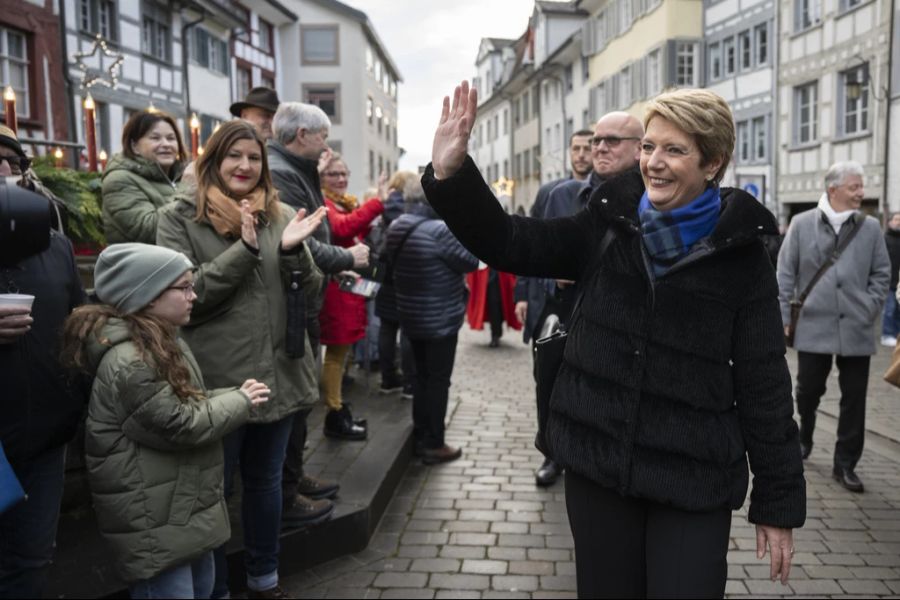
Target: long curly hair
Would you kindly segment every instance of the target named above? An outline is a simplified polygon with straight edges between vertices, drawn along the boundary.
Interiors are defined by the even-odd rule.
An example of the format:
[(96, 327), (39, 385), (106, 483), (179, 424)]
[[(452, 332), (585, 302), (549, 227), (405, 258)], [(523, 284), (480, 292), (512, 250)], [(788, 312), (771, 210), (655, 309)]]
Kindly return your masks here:
[(64, 366), (89, 373), (87, 347), (91, 336), (101, 344), (111, 346), (110, 340), (101, 336), (103, 328), (111, 318), (122, 319), (126, 324), (141, 358), (167, 382), (181, 401), (200, 400), (205, 398), (203, 391), (192, 383), (190, 371), (182, 351), (178, 344), (176, 327), (166, 321), (142, 311), (132, 314), (124, 314), (109, 305), (100, 304), (80, 306), (64, 322), (61, 358)]

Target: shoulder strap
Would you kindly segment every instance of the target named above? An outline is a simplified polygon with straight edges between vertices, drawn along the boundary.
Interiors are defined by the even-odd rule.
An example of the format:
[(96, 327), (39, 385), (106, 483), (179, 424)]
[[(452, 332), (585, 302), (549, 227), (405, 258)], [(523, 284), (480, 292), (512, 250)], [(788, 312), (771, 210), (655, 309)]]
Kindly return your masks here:
[[(609, 225), (606, 230), (600, 244), (600, 251), (595, 260), (591, 261), (585, 271), (585, 275), (580, 282), (585, 283), (587, 279), (587, 275), (592, 271), (593, 267), (599, 265), (603, 257), (616, 236), (613, 226)], [(585, 289), (583, 286), (578, 294), (569, 322), (572, 326), (580, 312), (581, 305), (585, 294)]]
[(391, 256), (391, 263), (395, 262), (400, 252), (407, 240), (414, 231), (422, 224), (429, 219), (424, 218), (418, 222), (413, 224), (405, 233), (401, 239), (398, 245), (394, 250)]
[(842, 241), (838, 243), (834, 250), (815, 274), (801, 294), (798, 298), (798, 300), (802, 306), (811, 291), (828, 269), (838, 261), (841, 255), (862, 227), (866, 217), (860, 213), (859, 218), (850, 232)]

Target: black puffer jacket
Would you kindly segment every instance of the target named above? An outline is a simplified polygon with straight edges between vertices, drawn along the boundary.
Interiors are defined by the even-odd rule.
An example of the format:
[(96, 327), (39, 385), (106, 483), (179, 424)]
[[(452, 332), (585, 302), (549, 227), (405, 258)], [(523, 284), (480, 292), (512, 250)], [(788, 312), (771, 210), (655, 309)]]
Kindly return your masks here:
[(59, 362), (61, 332), (63, 323), (71, 311), (85, 300), (69, 240), (53, 231), (48, 249), (11, 267), (0, 267), (0, 294), (15, 291), (36, 296), (32, 308), (33, 325), (31, 330), (12, 344), (0, 344), (0, 379), (3, 383), (3, 399), (0, 403), (0, 440), (11, 463), (35, 457), (45, 451), (67, 443), (75, 433), (87, 400), (88, 387), (79, 387), (75, 381), (67, 377)]
[(462, 324), (468, 296), (463, 274), (476, 269), (479, 261), (459, 243), (447, 227), (426, 204), (413, 204), (408, 213), (395, 220), (388, 231), (386, 251), (393, 256), (404, 236), (414, 225), (419, 224), (402, 246), (393, 265), (393, 278), (400, 323), (406, 336), (411, 339), (434, 339), (456, 334)]
[[(379, 318), (399, 322), (399, 314), (397, 309), (394, 285), (391, 278), (385, 278), (375, 300), (375, 313)], [(382, 224), (385, 235), (382, 246), (377, 249), (380, 260), (388, 260), (386, 233), (392, 223), (404, 213), (404, 200), (401, 192), (393, 191), (389, 196), (381, 216)]]
[(891, 273), (890, 290), (896, 290), (900, 279), (900, 231), (889, 229), (885, 234), (885, 241), (891, 263)]
[[(712, 235), (694, 245), (690, 253), (655, 282), (648, 277), (636, 208), (644, 188), (639, 175), (631, 172), (596, 189), (586, 209), (573, 217), (543, 221), (507, 216), (493, 198), (470, 158), (455, 176), (436, 181), (430, 166), (422, 179), (427, 197), (465, 246), (494, 268), (524, 275), (583, 280), (586, 297), (567, 344), (565, 358), (552, 394), (547, 435), (553, 455), (562, 465), (626, 496), (645, 498), (695, 512), (743, 505), (748, 483), (748, 459), (754, 475), (749, 518), (754, 523), (791, 528), (802, 526), (805, 519), (805, 488), (784, 345), (775, 274), (758, 235), (775, 232), (775, 218), (757, 202), (741, 191), (722, 189), (722, 212)], [(609, 226), (617, 234), (602, 262), (597, 260), (600, 241)]]

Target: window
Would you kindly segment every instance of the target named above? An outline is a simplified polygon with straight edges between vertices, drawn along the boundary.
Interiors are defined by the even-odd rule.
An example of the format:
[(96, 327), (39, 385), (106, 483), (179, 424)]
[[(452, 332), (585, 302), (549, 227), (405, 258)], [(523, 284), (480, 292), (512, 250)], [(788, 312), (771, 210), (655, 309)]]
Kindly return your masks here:
[(697, 44), (693, 42), (676, 42), (676, 61), (675, 84), (681, 86), (696, 86), (696, 50)]
[(549, 103), (549, 95), (550, 83), (549, 81), (545, 81), (543, 85), (544, 91), (544, 101), (545, 103)]
[(227, 75), (229, 71), (228, 66), (229, 59), (227, 51), (227, 44), (200, 27), (196, 27), (193, 31), (193, 42), (191, 46), (191, 57), (194, 61), (202, 66), (218, 72)]
[(749, 29), (738, 33), (738, 38), (740, 58), (740, 66), (742, 70), (748, 70), (752, 68), (753, 64), (753, 53), (751, 36)]
[(763, 23), (754, 27), (754, 32), (757, 66), (767, 64), (768, 62), (768, 23)]
[(161, 61), (171, 62), (171, 16), (168, 9), (156, 3), (146, 1), (141, 4), (143, 9), (142, 32), (142, 52)]
[(565, 141), (569, 140), (574, 132), (574, 118), (569, 117), (566, 122), (566, 126), (563, 138)]
[(750, 138), (749, 123), (746, 121), (737, 122), (737, 155), (739, 163), (746, 163), (750, 161), (750, 147), (751, 142)]
[(565, 88), (566, 94), (573, 92), (574, 64), (569, 64), (564, 71), (564, 76)]
[(839, 4), (839, 8), (840, 12), (845, 12), (850, 10), (862, 4), (866, 0), (840, 0)]
[(379, 178), (382, 173), (384, 173), (384, 160), (383, 158), (380, 154), (378, 157), (378, 170), (377, 172), (379, 176)]
[(553, 150), (557, 150), (561, 149), (562, 145), (562, 132), (561, 127), (559, 123), (554, 126), (554, 134), (553, 143), (549, 146)]
[(518, 98), (512, 102), (512, 106), (513, 122), (514, 127), (518, 127), (520, 123), (520, 104)]
[(793, 140), (794, 144), (803, 144), (817, 141), (817, 122), (818, 118), (817, 101), (817, 95), (818, 81), (795, 87), (793, 93), (794, 123)]
[(303, 93), (306, 103), (315, 105), (323, 110), (333, 123), (340, 123), (340, 86), (336, 84), (327, 84), (321, 85), (311, 84), (303, 85)]
[(272, 25), (261, 19), (259, 19), (259, 48), (268, 53), (269, 54), (273, 54), (273, 29)]
[(375, 156), (373, 150), (369, 150), (369, 180), (373, 182), (376, 178), (375, 165)]
[(723, 52), (724, 72), (726, 76), (732, 76), (736, 72), (737, 60), (735, 46), (735, 41), (733, 37), (730, 37), (723, 40)]
[[(339, 30), (337, 25), (307, 25), (301, 27), (302, 65), (339, 65)], [(375, 78), (380, 80), (380, 71)]]
[(584, 109), (582, 112), (582, 128), (586, 129), (589, 128), (590, 124), (590, 118), (589, 114), (590, 114), (588, 109)]
[(503, 167), (502, 174), (503, 178), (508, 178), (509, 174), (509, 163), (508, 159), (504, 159), (503, 163)]
[(753, 145), (753, 160), (761, 162), (766, 160), (768, 153), (768, 129), (765, 117), (757, 117), (752, 119), (751, 126)]
[(0, 27), (0, 85), (4, 90), (8, 85), (14, 90), (16, 97), (16, 108), (19, 116), (25, 118), (30, 117), (30, 100), (28, 76), (28, 62), (26, 38), (24, 34), (4, 27)]
[(212, 134), (215, 128), (219, 123), (218, 119), (210, 115), (204, 114), (199, 115), (200, 125), (200, 145), (203, 146)]
[(524, 169), (523, 173), (523, 177), (529, 177), (531, 174), (531, 154), (530, 150), (525, 150), (523, 156), (523, 165)]
[(540, 145), (535, 145), (532, 152), (533, 161), (532, 170), (535, 176), (538, 177), (540, 176)]
[(632, 102), (632, 78), (631, 67), (629, 66), (621, 70), (619, 74), (618, 92), (619, 92), (617, 100), (618, 108), (627, 108)]
[(384, 119), (384, 125), (385, 139), (390, 142), (391, 136), (390, 117), (385, 112)]
[(390, 87), (389, 94), (392, 98), (396, 99), (397, 97), (397, 84), (396, 80), (392, 79), (390, 83)]
[(540, 96), (538, 92), (538, 88), (536, 84), (533, 89), (532, 106), (532, 118), (538, 118), (540, 110)]
[(275, 80), (273, 76), (267, 75), (262, 75), (261, 80), (261, 85), (262, 85), (271, 89), (275, 89)]
[(110, 155), (111, 143), (109, 108), (108, 104), (95, 101), (95, 109), (96, 139), (99, 153), (100, 150), (106, 150)]
[(514, 160), (513, 167), (513, 178), (515, 179), (519, 177), (521, 172), (522, 166), (521, 167), (522, 161), (521, 162), (522, 157), (521, 153), (517, 153)]
[(621, 0), (618, 5), (619, 11), (619, 33), (626, 31), (632, 24), (634, 15), (633, 10), (633, 6), (631, 0)]
[(585, 56), (581, 56), (582, 76), (582, 83), (586, 83), (589, 79), (590, 74), (589, 63), (589, 59)]
[(365, 52), (366, 66), (368, 72), (373, 73), (374, 71), (374, 56), (371, 47), (367, 47)]
[(720, 79), (722, 76), (722, 62), (721, 47), (719, 42), (711, 43), (708, 47), (708, 54), (709, 74), (710, 80), (714, 81)]
[(117, 40), (117, 35), (116, 26), (117, 22), (116, 5), (113, 0), (79, 0), (79, 8), (80, 28), (84, 31), (100, 35), (107, 40)]
[(794, 0), (794, 32), (802, 31), (820, 23), (820, 0)]
[(528, 123), (531, 119), (531, 113), (529, 103), (530, 97), (531, 96), (527, 93), (522, 96), (522, 107), (523, 121)]
[(647, 85), (647, 94), (652, 97), (658, 94), (662, 91), (662, 78), (660, 56), (660, 50), (654, 50), (647, 55), (646, 69)]
[[(838, 95), (839, 100), (838, 111), (838, 130), (840, 135), (852, 135), (868, 131), (869, 88), (868, 83), (868, 65), (865, 64), (839, 74)], [(848, 84), (856, 84), (849, 88)]]
[(376, 81), (380, 82), (383, 74), (383, 69), (381, 61), (377, 58), (375, 61), (375, 71), (374, 73)]
[(238, 97), (244, 97), (248, 91), (249, 92), (252, 87), (252, 77), (250, 68), (239, 66), (236, 69), (236, 92)]
[(366, 104), (366, 114), (367, 120), (370, 125), (373, 124), (374, 104), (372, 97), (367, 97)]
[(506, 135), (509, 133), (509, 111), (507, 107), (503, 112), (503, 134)]
[(384, 115), (383, 110), (380, 105), (376, 105), (375, 110), (375, 118), (377, 131), (380, 135), (382, 133), (383, 125), (383, 117)]

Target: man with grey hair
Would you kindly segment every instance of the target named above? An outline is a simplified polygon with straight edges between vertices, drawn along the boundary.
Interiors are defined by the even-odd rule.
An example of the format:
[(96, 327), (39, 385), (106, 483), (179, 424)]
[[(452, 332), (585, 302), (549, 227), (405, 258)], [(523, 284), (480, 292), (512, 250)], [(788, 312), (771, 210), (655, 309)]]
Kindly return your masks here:
[[(324, 204), (320, 181), (320, 157), (331, 152), (326, 143), (331, 123), (326, 114), (317, 106), (296, 102), (280, 103), (272, 122), (274, 137), (267, 143), (270, 172), (280, 200), (298, 210), (304, 208), (309, 215)], [(283, 524), (287, 527), (308, 526), (328, 519), (335, 505), (330, 500), (338, 491), (338, 483), (309, 476), (303, 473), (302, 458), (307, 432), (307, 419), (310, 409), (306, 408), (296, 413), (293, 429), (286, 454), (283, 472)], [(327, 218), (306, 242), (317, 266), (327, 275), (335, 274), (354, 268), (368, 266), (369, 248), (362, 243), (348, 249), (331, 244), (331, 230)], [(323, 304), (325, 284), (316, 298), (308, 298), (306, 327), (313, 351), (318, 358), (320, 336), (319, 313)], [(360, 424), (350, 422), (345, 425), (351, 432), (365, 428)]]
[(864, 486), (854, 471), (863, 451), (865, 424), (865, 406), (871, 354), (876, 352), (876, 327), (890, 282), (890, 262), (878, 221), (859, 211), (864, 195), (863, 170), (860, 164), (852, 161), (833, 164), (825, 175), (825, 189), (816, 208), (798, 214), (791, 222), (779, 254), (777, 270), (782, 316), (787, 334), (791, 308), (790, 303), (804, 292), (820, 268), (844, 240), (851, 240), (809, 292), (795, 325), (794, 344), (798, 354), (795, 396), (801, 421), (800, 438), (802, 457), (807, 459), (812, 449), (817, 407), (826, 388), (826, 381), (834, 359), (839, 370), (840, 412), (832, 475), (849, 491), (862, 492)]

